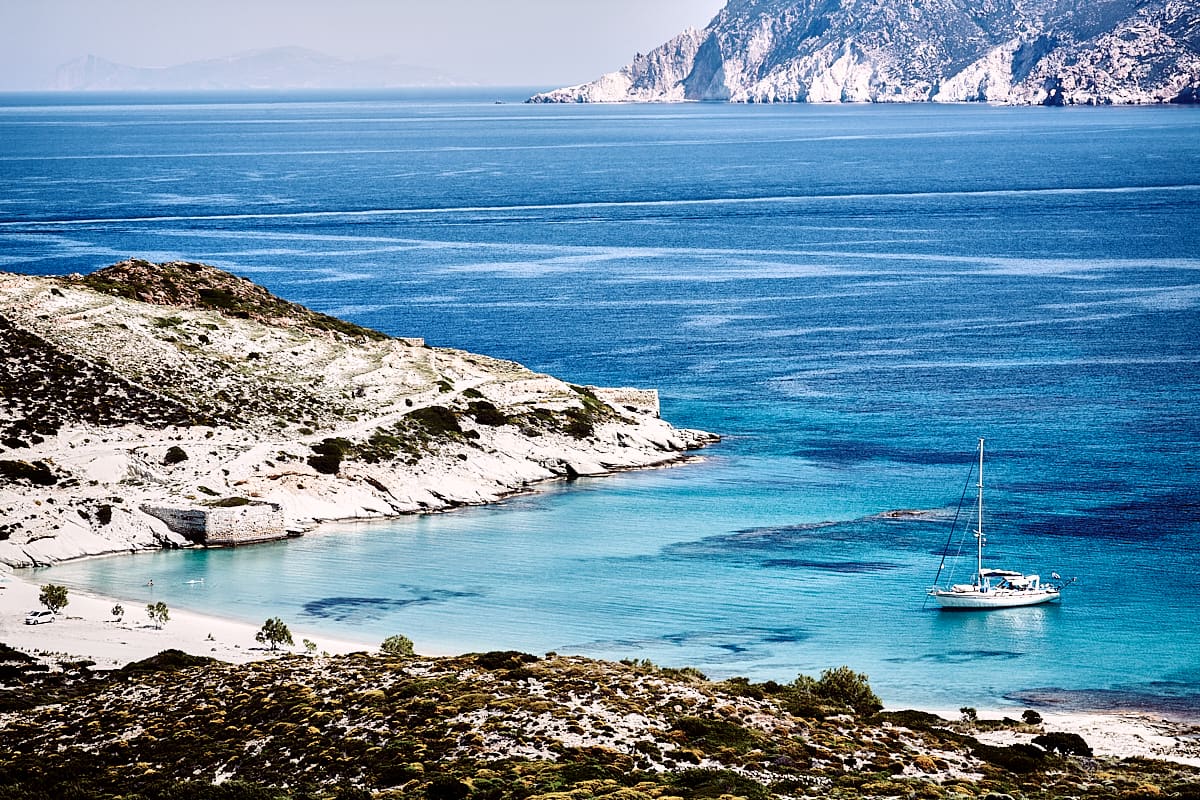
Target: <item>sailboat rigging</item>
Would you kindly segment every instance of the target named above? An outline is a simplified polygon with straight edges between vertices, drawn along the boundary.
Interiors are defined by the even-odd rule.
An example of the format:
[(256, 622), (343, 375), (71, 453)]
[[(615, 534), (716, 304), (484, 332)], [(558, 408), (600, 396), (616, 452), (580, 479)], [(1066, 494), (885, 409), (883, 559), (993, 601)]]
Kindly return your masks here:
[[(983, 550), (985, 542), (983, 516), (983, 477), (984, 439), (980, 437), (978, 453), (977, 518), (974, 534), (976, 541), (976, 568), (971, 582), (942, 586), (938, 585), (945, 563), (945, 554), (932, 588), (927, 593), (945, 610), (980, 610), (1037, 605), (1059, 601), (1062, 589), (1074, 580), (1063, 583), (1042, 582), (1039, 575), (1004, 569), (985, 568), (983, 562)], [(1052, 573), (1053, 581), (1062, 580), (1057, 573)]]

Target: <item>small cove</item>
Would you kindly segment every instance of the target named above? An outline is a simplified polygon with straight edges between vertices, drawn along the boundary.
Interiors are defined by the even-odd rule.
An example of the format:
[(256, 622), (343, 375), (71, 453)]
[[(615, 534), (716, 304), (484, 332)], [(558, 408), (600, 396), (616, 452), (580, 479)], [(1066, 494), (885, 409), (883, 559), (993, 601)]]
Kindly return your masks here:
[[(246, 105), (4, 107), (0, 119), (1, 238), (11, 269), (38, 272), (86, 271), (128, 256), (203, 260), (255, 279), (285, 297), (389, 332), (514, 360), (581, 384), (658, 386), (666, 419), (726, 436), (697, 463), (549, 486), (494, 506), (367, 525), (343, 524), (296, 541), (247, 549), (164, 553), (70, 563), (39, 574), (73, 586), (259, 622), (276, 613), (295, 625), (368, 642), (401, 632), (433, 652), (518, 648), (696, 666), (710, 675), (782, 679), (844, 663), (866, 672), (889, 705), (992, 705), (1011, 692), (1050, 689), (1196, 697), (1200, 666), (1189, 644), (1197, 613), (1200, 516), (1194, 498), (1200, 368), (1195, 311), (1200, 303), (1200, 151), (1188, 109), (572, 107), (497, 106), (461, 97)], [(989, 546), (996, 559), (1082, 577), (1059, 607), (956, 616), (921, 609), (978, 436), (989, 437)], [(20, 125), (35, 117), (59, 135), (32, 140)], [(889, 519), (896, 509), (929, 510), (929, 516)]]

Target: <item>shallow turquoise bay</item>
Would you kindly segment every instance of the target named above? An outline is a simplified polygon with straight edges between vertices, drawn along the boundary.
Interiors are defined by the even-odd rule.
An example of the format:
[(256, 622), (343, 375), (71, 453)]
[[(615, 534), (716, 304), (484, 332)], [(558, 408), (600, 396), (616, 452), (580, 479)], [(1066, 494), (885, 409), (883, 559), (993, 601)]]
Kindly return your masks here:
[[(950, 708), (1026, 702), (1017, 693), (1051, 688), (1055, 697), (1096, 705), (1119, 701), (1200, 712), (1197, 452), (1200, 375), (1200, 140), (1195, 109), (1013, 109), (982, 107), (527, 106), (459, 93), (442, 96), (239, 98), (218, 102), (6, 103), (0, 107), (0, 237), (5, 269), (37, 273), (87, 271), (128, 256), (202, 260), (250, 277), (288, 298), (390, 332), (515, 360), (581, 384), (658, 386), (665, 418), (726, 437), (692, 464), (553, 485), (496, 506), (384, 523), (339, 525), (291, 542), (227, 551), (174, 552), (73, 562), (39, 574), (73, 586), (258, 622), (276, 614), (293, 626), (371, 642), (402, 632), (427, 651), (549, 650), (695, 666), (711, 675), (783, 680), (844, 663), (866, 672), (887, 704)], [(988, 437), (989, 554), (995, 563), (1079, 577), (1060, 606), (955, 615), (922, 607), (980, 436)], [(900, 508), (928, 512), (914, 517), (881, 516)]]

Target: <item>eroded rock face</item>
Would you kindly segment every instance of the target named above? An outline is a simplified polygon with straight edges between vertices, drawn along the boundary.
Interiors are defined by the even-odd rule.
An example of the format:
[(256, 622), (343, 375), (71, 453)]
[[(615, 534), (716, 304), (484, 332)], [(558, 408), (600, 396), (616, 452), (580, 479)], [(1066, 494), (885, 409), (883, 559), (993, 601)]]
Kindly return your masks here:
[(1076, 2), (1072, 0), (931, 0), (918, 4), (893, 0), (731, 0), (703, 31), (689, 30), (623, 68), (586, 84), (535, 95), (530, 102), (728, 101), (737, 102), (944, 102), (981, 101), (1017, 104), (1111, 104), (1193, 102), (1200, 84), (1200, 7), (1186, 0)]

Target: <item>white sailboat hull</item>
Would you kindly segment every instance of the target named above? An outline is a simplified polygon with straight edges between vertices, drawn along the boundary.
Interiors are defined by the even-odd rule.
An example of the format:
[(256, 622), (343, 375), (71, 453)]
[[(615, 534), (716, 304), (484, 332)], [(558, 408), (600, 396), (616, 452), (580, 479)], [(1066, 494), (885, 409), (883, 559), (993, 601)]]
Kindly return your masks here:
[(1041, 588), (1035, 590), (1015, 590), (991, 589), (987, 592), (969, 591), (934, 590), (929, 593), (942, 608), (964, 610), (984, 610), (1037, 605), (1059, 601), (1061, 594), (1057, 589)]
[[(1042, 584), (1040, 576), (1006, 569), (985, 569), (983, 559), (984, 541), (984, 525), (983, 502), (984, 438), (979, 438), (979, 446), (977, 512), (977, 525), (974, 532), (976, 557), (976, 569), (972, 576), (972, 582), (933, 587), (928, 592), (944, 610), (984, 610), (1041, 605), (1058, 601), (1063, 587), (1074, 581), (1057, 584)], [(1061, 580), (1056, 572), (1051, 575), (1056, 580)], [(943, 573), (939, 566), (938, 577)]]

